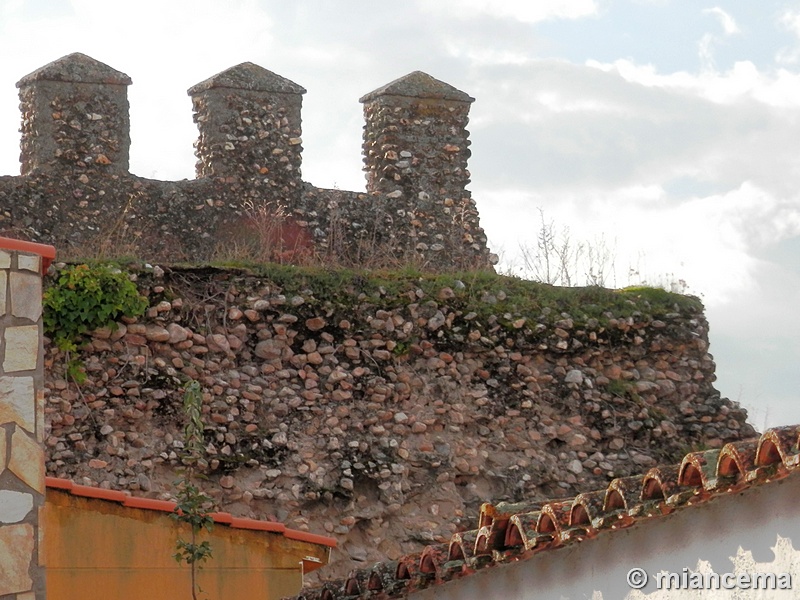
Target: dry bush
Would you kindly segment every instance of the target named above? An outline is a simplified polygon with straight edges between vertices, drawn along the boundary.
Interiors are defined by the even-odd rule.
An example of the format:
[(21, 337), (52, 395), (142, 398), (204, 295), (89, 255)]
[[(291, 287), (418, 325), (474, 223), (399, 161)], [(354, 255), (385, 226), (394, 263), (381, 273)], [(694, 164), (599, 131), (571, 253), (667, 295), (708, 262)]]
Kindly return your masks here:
[(254, 262), (263, 263), (270, 262), (282, 264), (308, 264), (314, 260), (313, 242), (307, 229), (299, 225), (285, 210), (275, 202), (259, 203), (247, 201), (243, 220), (238, 224), (237, 229), (217, 232), (221, 239), (217, 244), (211, 259), (216, 262)]
[(524, 244), (520, 246), (520, 254), (522, 261), (520, 269), (523, 276), (545, 283), (569, 287), (582, 285), (606, 287), (610, 285), (616, 286), (616, 243), (609, 244), (603, 235), (591, 241), (573, 240), (568, 226), (557, 229), (553, 220), (546, 220), (543, 209), (539, 208), (540, 221), (536, 236), (535, 246)]

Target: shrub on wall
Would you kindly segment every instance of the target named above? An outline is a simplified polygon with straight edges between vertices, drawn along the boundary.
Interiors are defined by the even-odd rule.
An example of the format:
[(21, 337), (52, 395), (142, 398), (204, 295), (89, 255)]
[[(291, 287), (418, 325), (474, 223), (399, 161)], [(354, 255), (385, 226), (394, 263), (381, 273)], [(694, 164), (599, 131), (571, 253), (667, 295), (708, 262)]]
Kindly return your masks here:
[(84, 334), (101, 327), (114, 326), (116, 320), (124, 316), (133, 317), (143, 314), (148, 304), (147, 299), (139, 294), (136, 286), (125, 273), (115, 270), (105, 265), (83, 265), (70, 265), (61, 270), (55, 281), (44, 291), (43, 300), (44, 311), (43, 320), (45, 333), (53, 338), (56, 345), (63, 350), (74, 349)]

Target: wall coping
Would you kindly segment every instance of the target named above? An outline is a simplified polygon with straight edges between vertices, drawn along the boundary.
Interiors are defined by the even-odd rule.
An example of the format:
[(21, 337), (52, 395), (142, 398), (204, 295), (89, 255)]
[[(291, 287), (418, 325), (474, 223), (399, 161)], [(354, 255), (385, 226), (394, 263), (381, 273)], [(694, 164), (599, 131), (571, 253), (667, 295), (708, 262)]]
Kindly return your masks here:
[[(47, 476), (45, 480), (47, 490), (56, 490), (76, 496), (119, 503), (125, 507), (160, 512), (174, 513), (177, 506), (175, 502), (133, 496), (124, 492), (77, 484), (70, 480)], [(332, 548), (337, 547), (337, 540), (326, 536), (288, 528), (283, 523), (236, 517), (227, 512), (214, 512), (210, 514), (215, 523), (237, 529), (246, 529), (280, 534), (287, 538)]]
[(474, 102), (475, 98), (456, 88), (421, 71), (414, 71), (360, 97), (359, 102), (364, 103), (376, 100), (379, 96), (402, 96), (423, 99), (432, 99), (470, 103)]
[(52, 81), (76, 83), (123, 85), (128, 86), (133, 82), (128, 75), (84, 54), (76, 52), (65, 56), (49, 63), (25, 76), (17, 82), (16, 87), (21, 88), (32, 84), (38, 81)]
[(56, 250), (54, 246), (26, 241), (13, 238), (9, 238), (0, 236), (0, 249), (4, 250), (19, 251), (27, 252), (37, 254), (42, 257), (42, 274), (46, 273), (51, 263), (56, 258)]
[(238, 89), (250, 91), (299, 95), (306, 94), (306, 89), (290, 80), (251, 62), (245, 62), (220, 72), (191, 87), (187, 92), (191, 97), (214, 88)]

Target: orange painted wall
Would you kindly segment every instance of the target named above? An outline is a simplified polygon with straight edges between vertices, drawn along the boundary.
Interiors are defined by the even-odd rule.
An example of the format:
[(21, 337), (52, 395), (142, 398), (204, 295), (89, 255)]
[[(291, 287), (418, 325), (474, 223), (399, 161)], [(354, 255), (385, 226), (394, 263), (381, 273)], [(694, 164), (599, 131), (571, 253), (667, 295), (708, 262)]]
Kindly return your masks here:
[[(46, 568), (48, 600), (85, 600), (89, 598), (112, 598), (116, 600), (168, 600), (191, 599), (190, 572), (188, 566), (177, 563), (172, 557), (179, 531), (188, 539), (188, 527), (173, 521), (166, 512), (128, 508), (112, 502), (79, 497), (56, 490), (48, 489), (43, 515), (44, 541), (41, 550)], [(324, 546), (289, 539), (280, 534), (239, 529), (217, 524), (209, 536), (214, 556), (205, 563), (199, 574), (200, 586), (208, 600), (276, 599), (297, 594), (302, 586), (301, 562), (306, 558), (306, 571), (327, 564), (329, 549)]]

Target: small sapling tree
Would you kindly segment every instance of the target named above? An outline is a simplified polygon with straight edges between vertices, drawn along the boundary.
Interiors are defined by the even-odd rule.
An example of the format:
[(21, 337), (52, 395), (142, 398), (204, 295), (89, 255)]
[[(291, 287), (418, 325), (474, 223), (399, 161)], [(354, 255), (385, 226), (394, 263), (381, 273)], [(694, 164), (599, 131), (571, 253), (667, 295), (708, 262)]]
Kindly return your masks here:
[(202, 416), (202, 392), (198, 382), (190, 381), (184, 388), (183, 406), (187, 421), (184, 431), (184, 449), (181, 457), (183, 465), (182, 475), (176, 482), (178, 488), (177, 497), (177, 505), (172, 516), (176, 520), (189, 526), (191, 532), (188, 541), (180, 536), (176, 543), (176, 552), (173, 556), (180, 563), (187, 563), (191, 570), (191, 591), (193, 600), (198, 600), (198, 593), (202, 593), (197, 581), (198, 570), (205, 561), (212, 557), (212, 548), (209, 541), (197, 541), (202, 530), (211, 531), (214, 524), (210, 514), (214, 507), (212, 499), (204, 493), (195, 482), (199, 475), (197, 471), (204, 463), (203, 425)]

